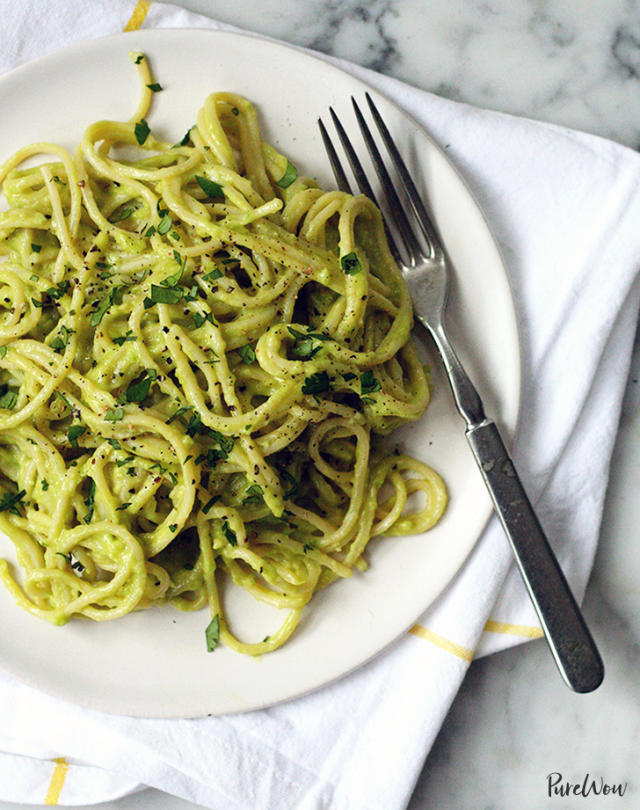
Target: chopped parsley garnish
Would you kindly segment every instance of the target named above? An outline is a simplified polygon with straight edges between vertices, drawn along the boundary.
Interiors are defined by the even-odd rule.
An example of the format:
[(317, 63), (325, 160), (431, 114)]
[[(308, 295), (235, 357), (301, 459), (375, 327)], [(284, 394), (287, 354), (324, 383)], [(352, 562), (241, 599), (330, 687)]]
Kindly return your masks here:
[(129, 218), (133, 213), (134, 209), (129, 207), (120, 210), (119, 212), (112, 214), (108, 221), (113, 224)]
[(220, 634), (219, 617), (217, 613), (206, 628), (205, 633), (207, 648), (207, 652), (213, 652), (219, 642)]
[(84, 501), (85, 506), (89, 509), (83, 519), (84, 524), (89, 524), (92, 519), (94, 511), (96, 484), (94, 479), (90, 478), (88, 486), (88, 494)]
[(181, 301), (184, 295), (184, 290), (180, 287), (172, 287), (160, 286), (152, 284), (151, 287), (150, 300), (152, 304), (154, 303), (175, 304)]
[(116, 439), (111, 438), (107, 438), (106, 440), (114, 449), (119, 450), (121, 449), (121, 446), (118, 440)]
[(309, 338), (306, 338), (296, 342), (292, 350), (294, 357), (301, 359), (310, 359), (321, 350), (321, 346), (318, 345), (314, 346), (313, 340)]
[(357, 375), (351, 372), (346, 372), (342, 373), (342, 376), (345, 381), (350, 381), (356, 379)]
[(159, 83), (155, 82), (156, 83), (147, 84), (146, 86), (154, 93), (162, 91), (162, 87)]
[(113, 341), (116, 345), (121, 346), (126, 342), (132, 342), (137, 340), (136, 336), (132, 334), (132, 330), (127, 330), (127, 333), (123, 336), (114, 337)]
[(314, 340), (324, 341), (331, 339), (322, 333), (312, 332), (304, 333), (290, 326), (289, 325), (288, 330), (295, 339), (295, 342), (292, 351), (293, 356), (302, 359), (310, 359), (321, 350), (321, 346), (314, 344)]
[(34, 252), (39, 253), (41, 250), (41, 245), (35, 243), (31, 243), (31, 250)]
[(221, 499), (221, 495), (214, 495), (202, 508), (202, 512), (207, 515), (208, 513), (215, 503), (216, 503)]
[(56, 283), (55, 287), (51, 287), (46, 290), (45, 294), (57, 300), (61, 298), (66, 293), (70, 286), (69, 281), (64, 281)]
[(144, 58), (144, 54), (138, 54), (134, 61), (135, 64), (140, 64), (145, 57)]
[(9, 348), (5, 345), (4, 345), (0, 347), (0, 357), (4, 358), (6, 356), (8, 349)]
[(307, 339), (307, 334), (288, 325), (288, 330), (293, 337), (297, 340)]
[(310, 338), (322, 341), (332, 340), (330, 336), (319, 332), (315, 332), (311, 331), (311, 327), (306, 327), (309, 331), (306, 333), (304, 333), (289, 326), (288, 329), (292, 336), (297, 339)]
[(328, 391), (330, 390), (330, 382), (329, 377), (326, 371), (315, 373), (305, 378), (302, 388), (302, 394), (316, 394)]
[(377, 391), (381, 390), (381, 384), (375, 377), (372, 371), (369, 370), (360, 375), (361, 394), (364, 395), (373, 393)]
[(144, 235), (147, 237), (151, 237), (155, 234), (156, 230), (155, 226), (151, 225), (146, 231)]
[(360, 272), (362, 269), (358, 258), (355, 252), (352, 252), (341, 257), (341, 267), (345, 274), (350, 275), (354, 275)]
[(68, 329), (65, 325), (61, 325), (57, 336), (51, 342), (50, 346), (54, 351), (59, 352), (64, 350), (68, 344), (70, 336), (75, 331)]
[(41, 482), (41, 486), (43, 491), (47, 491), (49, 487), (49, 484), (47, 480), (46, 479), (42, 479)]
[(0, 512), (9, 511), (14, 514), (19, 515), (19, 512), (17, 506), (23, 499), (26, 494), (26, 490), (22, 490), (17, 493), (5, 493), (0, 500)]
[(194, 323), (194, 328), (199, 328), (207, 321), (214, 325), (215, 323), (212, 315), (210, 312), (205, 314), (199, 313), (194, 313), (193, 317)]
[(119, 407), (114, 409), (109, 409), (105, 414), (103, 418), (107, 421), (119, 421), (123, 420), (124, 412), (123, 408)]
[(208, 436), (219, 445), (217, 448), (208, 448), (205, 453), (201, 453), (195, 460), (196, 465), (206, 461), (206, 466), (213, 469), (219, 460), (228, 458), (233, 448), (235, 443), (233, 438), (226, 436), (219, 432), (202, 425), (198, 414), (195, 414), (190, 420), (187, 429), (187, 435), (194, 437), (197, 433)]
[(287, 160), (287, 166), (283, 175), (280, 180), (276, 181), (278, 186), (284, 189), (290, 186), (297, 178), (297, 169)]
[(112, 305), (116, 305), (122, 303), (123, 288), (118, 286), (112, 288), (101, 302), (97, 310), (91, 315), (90, 321), (90, 326), (94, 328), (97, 327), (108, 310)]
[(168, 213), (163, 215), (158, 225), (157, 230), (158, 234), (163, 235), (167, 234), (171, 228), (173, 223), (171, 218)]
[(67, 437), (70, 443), (73, 448), (78, 448), (78, 438), (82, 436), (87, 430), (86, 426), (77, 424), (69, 427), (67, 433)]
[(187, 434), (193, 437), (197, 433), (207, 435), (218, 444), (218, 448), (210, 448), (195, 459), (196, 465), (206, 461), (206, 466), (213, 469), (219, 460), (227, 459), (233, 448), (235, 443), (233, 438), (226, 436), (219, 432), (202, 425), (199, 417), (196, 413), (191, 419), (187, 428)]
[(224, 193), (221, 185), (205, 177), (196, 175), (196, 179), (200, 187), (209, 198), (224, 197)]
[(167, 421), (167, 424), (171, 424), (175, 420), (185, 413), (186, 413), (193, 409), (193, 406), (186, 406), (184, 407), (180, 407), (171, 415)]
[(150, 132), (150, 128), (146, 120), (142, 119), (141, 121), (136, 123), (134, 129), (135, 136), (137, 141), (139, 145), (143, 145), (145, 142)]
[(198, 294), (198, 286), (194, 284), (188, 289), (184, 289), (184, 301), (192, 301), (197, 300)]
[(238, 116), (239, 114), (239, 110), (238, 108), (234, 106), (231, 110), (234, 116)]
[[(233, 449), (235, 443), (233, 438), (224, 435), (217, 431), (207, 428), (207, 433), (212, 439), (218, 443), (220, 450), (218, 451), (222, 454), (221, 458), (227, 458)], [(212, 451), (208, 451), (209, 454)]]
[(178, 527), (178, 524), (171, 524), (170, 523), (169, 528), (172, 533), (175, 533)]
[(141, 377), (130, 384), (125, 392), (119, 399), (129, 403), (139, 403), (145, 400), (149, 393), (152, 382), (157, 378), (157, 372), (153, 369), (146, 369)]
[(2, 385), (0, 388), (0, 408), (11, 410), (15, 407), (18, 397), (17, 391), (9, 389), (7, 385)]
[(190, 136), (191, 128), (189, 128), (181, 140), (178, 145), (183, 146), (187, 145), (190, 139)]
[(235, 532), (229, 527), (227, 520), (224, 520), (222, 524), (222, 531), (225, 537), (231, 546), (237, 546), (237, 540)]
[(223, 273), (217, 268), (203, 276), (203, 279), (209, 281), (213, 281), (218, 279), (222, 277)]
[(121, 467), (126, 465), (135, 460), (133, 456), (127, 456), (126, 458), (122, 459), (116, 460), (116, 465), (117, 467)]
[(247, 489), (247, 496), (243, 499), (242, 504), (247, 506), (250, 505), (255, 505), (259, 504), (262, 500), (263, 490), (260, 486), (256, 484), (251, 484)]
[(190, 418), (186, 431), (188, 436), (193, 437), (199, 432), (202, 426), (201, 421), (200, 414), (196, 413)]
[(256, 356), (255, 349), (250, 345), (248, 344), (237, 349), (237, 350), (245, 364), (250, 365), (256, 361)]
[(281, 469), (280, 473), (283, 479), (284, 478), (288, 485), (287, 490), (283, 492), (283, 497), (288, 500), (294, 497), (298, 494), (299, 487), (299, 483), (286, 469)]
[(181, 280), (184, 268), (184, 264), (183, 264), (179, 253), (174, 250), (173, 253), (176, 260), (180, 266), (178, 270), (174, 273), (166, 277), (161, 283), (162, 286), (171, 288), (176, 287)]

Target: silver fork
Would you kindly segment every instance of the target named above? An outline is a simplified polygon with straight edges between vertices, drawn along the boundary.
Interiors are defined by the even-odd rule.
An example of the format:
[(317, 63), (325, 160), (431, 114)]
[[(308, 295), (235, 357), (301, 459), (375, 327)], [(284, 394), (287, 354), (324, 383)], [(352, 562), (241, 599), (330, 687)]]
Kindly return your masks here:
[[(493, 420), (486, 416), (480, 396), (462, 366), (446, 334), (445, 315), (450, 268), (439, 237), (405, 165), (377, 108), (367, 92), (366, 97), (374, 121), (400, 179), (415, 221), (420, 227), (428, 249), (424, 251), (399, 198), (370, 130), (356, 102), (352, 97), (355, 115), (385, 196), (390, 218), (396, 228), (408, 260), (404, 261), (387, 224), (390, 248), (401, 269), (412, 296), (416, 318), (432, 335), (446, 370), (457, 408), (466, 423), (466, 437), (492, 499), (494, 507), (508, 538), (554, 659), (567, 685), (577, 692), (591, 692), (599, 686), (604, 676), (604, 667), (596, 646), (549, 543), (523, 488), (506, 447)], [(371, 186), (354, 149), (335, 111), (330, 108), (330, 114), (360, 190), (377, 205)], [(349, 183), (323, 122), (318, 119), (321, 134), (339, 189), (351, 193)]]

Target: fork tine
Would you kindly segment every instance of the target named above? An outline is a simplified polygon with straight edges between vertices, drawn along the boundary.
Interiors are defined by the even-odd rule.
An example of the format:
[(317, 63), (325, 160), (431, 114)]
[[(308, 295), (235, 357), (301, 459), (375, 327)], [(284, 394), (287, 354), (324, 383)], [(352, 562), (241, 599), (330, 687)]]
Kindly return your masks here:
[(382, 187), (387, 200), (390, 214), (398, 229), (408, 252), (411, 263), (421, 256), (422, 251), (415, 237), (412, 229), (378, 149), (374, 141), (370, 131), (353, 96), (351, 100), (357, 120)]
[(402, 158), (391, 136), (387, 127), (369, 93), (365, 94), (371, 112), (384, 143), (403, 183), (414, 212), (424, 234), (430, 246), (434, 257), (442, 253), (441, 243), (416, 187)]
[[(344, 129), (334, 110), (330, 108), (333, 122), (352, 169), (360, 190), (364, 194), (379, 208), (375, 196), (360, 162)], [(329, 136), (320, 118), (318, 121), (324, 145), (328, 155), (339, 189), (351, 193), (349, 184)], [(383, 216), (383, 223), (390, 251), (395, 262), (401, 264), (402, 260), (397, 246), (389, 229), (386, 221)], [(339, 177), (336, 166), (340, 173)]]
[(360, 191), (372, 200), (379, 209), (379, 207), (373, 191), (362, 166), (343, 127), (334, 110), (330, 106), (330, 113), (338, 135), (346, 154)]
[(321, 135), (338, 188), (342, 191), (351, 195), (352, 191), (337, 154), (322, 120), (319, 118), (317, 122), (321, 133)]

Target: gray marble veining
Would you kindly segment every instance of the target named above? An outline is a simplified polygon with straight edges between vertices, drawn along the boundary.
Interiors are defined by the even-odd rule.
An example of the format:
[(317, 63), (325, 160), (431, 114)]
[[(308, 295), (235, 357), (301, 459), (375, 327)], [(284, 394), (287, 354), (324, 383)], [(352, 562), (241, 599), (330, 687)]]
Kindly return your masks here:
[(636, 148), (640, 147), (640, 4), (634, 0), (429, 0), (299, 0), (290, 3), (283, 0), (236, 0), (231, 4), (218, 0), (181, 0), (180, 5), (232, 24), (350, 60), (453, 99), (592, 132)]
[[(607, 674), (603, 687), (591, 696), (574, 696), (561, 684), (542, 642), (534, 642), (473, 663), (418, 782), (409, 810), (440, 808), (448, 810), (539, 810), (543, 808), (619, 807), (628, 810), (640, 807), (640, 779), (637, 765), (640, 753), (640, 708), (638, 678), (640, 667), (640, 555), (637, 551), (637, 528), (640, 523), (640, 468), (637, 449), (640, 438), (640, 340), (636, 347), (616, 448), (600, 546), (585, 603), (586, 614), (604, 654)], [(640, 3), (636, 0), (322, 0), (172, 0), (177, 4), (227, 23), (350, 60), (456, 100), (588, 131), (640, 149)], [(547, 774), (561, 771), (566, 779), (578, 782), (586, 775), (629, 784), (624, 797), (547, 799)], [(105, 810), (189, 808), (190, 804), (151, 790), (104, 805)]]

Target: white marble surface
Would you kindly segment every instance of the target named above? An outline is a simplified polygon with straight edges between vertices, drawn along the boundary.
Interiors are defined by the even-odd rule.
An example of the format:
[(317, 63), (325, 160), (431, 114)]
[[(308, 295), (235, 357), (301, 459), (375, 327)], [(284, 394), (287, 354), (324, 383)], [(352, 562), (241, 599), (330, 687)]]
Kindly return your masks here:
[[(586, 615), (602, 650), (608, 670), (604, 685), (588, 697), (571, 694), (561, 682), (541, 640), (473, 663), (419, 779), (410, 809), (487, 810), (601, 807), (640, 808), (640, 778), (636, 775), (640, 743), (640, 704), (637, 672), (640, 665), (640, 556), (636, 551), (640, 519), (638, 445), (640, 433), (640, 341), (636, 341), (636, 351), (615, 454), (600, 546), (586, 600)], [(179, 0), (179, 4), (226, 22), (355, 61), (450, 98), (589, 131), (640, 148), (640, 3), (633, 0), (388, 0), (262, 0), (259, 4), (252, 0)], [(587, 773), (611, 783), (629, 783), (624, 797), (547, 798), (547, 776), (556, 771), (572, 782), (581, 782)], [(150, 790), (104, 805), (105, 810), (184, 810), (197, 806)], [(14, 806), (0, 802), (0, 810)]]
[(262, 0), (258, 5), (250, 0), (178, 0), (174, 3), (226, 22), (353, 61), (444, 96), (488, 108), (549, 121), (605, 136), (636, 148), (640, 145), (640, 116), (636, 114), (640, 81), (640, 5), (634, 0), (431, 0)]

